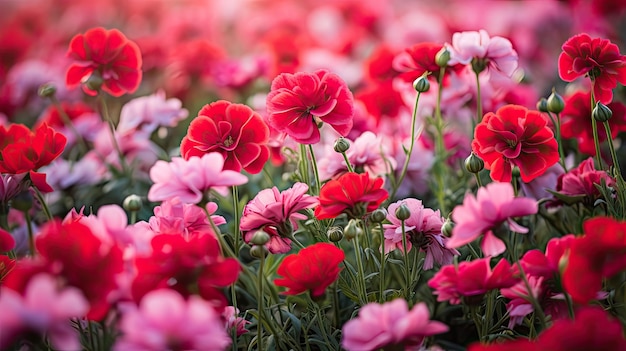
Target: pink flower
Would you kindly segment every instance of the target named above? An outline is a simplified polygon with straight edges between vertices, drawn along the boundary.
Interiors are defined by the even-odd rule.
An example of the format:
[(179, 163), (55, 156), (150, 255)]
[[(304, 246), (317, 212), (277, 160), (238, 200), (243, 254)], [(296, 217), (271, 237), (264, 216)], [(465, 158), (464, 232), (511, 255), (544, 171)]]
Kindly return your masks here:
[(399, 298), (384, 304), (370, 303), (360, 309), (358, 317), (349, 321), (344, 325), (342, 345), (347, 351), (366, 351), (377, 350), (381, 348), (390, 349), (407, 349), (411, 347), (419, 348), (422, 344), (425, 337), (448, 332), (448, 326), (440, 322), (430, 320), (430, 313), (425, 303), (419, 303), (409, 311), (406, 300)]
[(116, 130), (119, 134), (140, 133), (147, 137), (160, 126), (176, 127), (177, 123), (184, 119), (188, 116), (188, 111), (182, 107), (182, 102), (178, 99), (174, 98), (166, 99), (165, 92), (160, 90), (154, 94), (133, 99), (124, 105), (121, 110), (119, 123)]
[(174, 156), (170, 162), (160, 160), (150, 169), (150, 178), (154, 183), (147, 194), (150, 201), (163, 201), (178, 196), (182, 202), (196, 204), (202, 201), (209, 190), (213, 190), (224, 196), (227, 194), (227, 187), (244, 184), (249, 180), (246, 176), (234, 171), (223, 170), (224, 158), (218, 153), (211, 153), (198, 157), (194, 156), (187, 160)]
[(268, 250), (272, 253), (285, 253), (291, 250), (291, 241), (289, 238), (298, 227), (298, 220), (306, 220), (307, 216), (297, 212), (304, 209), (314, 207), (319, 201), (313, 196), (307, 195), (308, 186), (303, 183), (296, 183), (293, 187), (282, 192), (275, 187), (271, 189), (265, 189), (261, 191), (248, 203), (244, 209), (240, 224), (240, 229), (243, 233), (245, 242), (250, 242), (254, 233), (258, 230), (262, 230), (270, 235), (270, 240), (267, 245)]
[(510, 78), (518, 66), (518, 56), (511, 43), (508, 39), (498, 36), (490, 37), (485, 30), (454, 33), (452, 39), (452, 45), (446, 44), (451, 56), (448, 66), (459, 64), (467, 65), (471, 63), (475, 71), (480, 72), (486, 69), (491, 73), (500, 74)]
[(46, 335), (54, 348), (61, 350), (77, 350), (82, 349), (75, 329), (70, 325), (69, 318), (78, 318), (84, 316), (89, 309), (89, 304), (78, 288), (70, 287), (60, 290), (57, 281), (50, 275), (40, 273), (30, 279), (23, 295), (11, 289), (4, 287), (0, 287), (0, 329), (0, 349), (7, 349), (15, 341), (24, 337), (28, 337), (34, 334), (41, 336)]
[(428, 286), (435, 290), (433, 293), (438, 296), (437, 301), (448, 301), (452, 304), (460, 304), (463, 297), (466, 304), (478, 304), (482, 302), (482, 298), (484, 294), (491, 290), (511, 287), (520, 280), (513, 275), (517, 272), (505, 259), (501, 259), (496, 266), (492, 270), (490, 266), (490, 258), (477, 259), (473, 261), (464, 261), (459, 263), (458, 266), (452, 265), (448, 265), (441, 268), (428, 282)]
[(423, 268), (427, 270), (432, 268), (435, 262), (439, 265), (446, 265), (452, 263), (453, 255), (459, 255), (458, 250), (447, 248), (445, 244), (449, 239), (442, 235), (441, 230), (444, 220), (441, 216), (439, 210), (435, 211), (429, 208), (425, 208), (420, 200), (408, 198), (389, 205), (387, 218), (392, 224), (384, 224), (385, 250), (385, 254), (396, 249), (403, 250), (402, 231), (402, 222), (395, 215), (396, 210), (403, 204), (409, 208), (410, 212), (410, 217), (405, 220), (405, 230), (407, 237), (407, 249), (409, 252), (414, 244), (421, 250), (426, 252), (426, 256)]
[(170, 290), (156, 290), (147, 294), (142, 300), (138, 308), (132, 307), (122, 313), (122, 317), (119, 330), (123, 333), (112, 349), (117, 351), (136, 350), (150, 351), (171, 350), (190, 350), (223, 351), (230, 345), (231, 341), (226, 332), (220, 316), (209, 303), (196, 296), (191, 296), (186, 300), (177, 292)]
[(492, 230), (498, 228), (502, 223), (507, 222), (511, 230), (520, 233), (527, 233), (528, 229), (517, 224), (512, 218), (535, 214), (538, 210), (537, 202), (529, 198), (515, 198), (511, 184), (494, 182), (478, 189), (476, 198), (470, 193), (466, 194), (462, 205), (457, 206), (453, 211), (452, 216), (455, 226), (452, 232), (452, 236), (446, 244), (447, 248), (457, 248), (469, 243), (483, 235), (481, 247), (484, 254), (490, 256), (497, 256), (506, 250), (504, 242), (495, 235)]
[(556, 192), (571, 197), (582, 196), (586, 198), (587, 203), (592, 203), (602, 195), (595, 185), (600, 185), (604, 182), (606, 186), (611, 187), (615, 185), (615, 180), (603, 171), (596, 170), (594, 164), (594, 160), (590, 157), (579, 164), (576, 168), (572, 169), (567, 173), (563, 174), (557, 179)]
[(239, 336), (249, 332), (246, 328), (246, 324), (251, 323), (244, 318), (239, 316), (239, 309), (232, 306), (227, 306), (222, 313), (221, 316), (226, 322), (226, 330), (230, 336), (230, 332), (233, 328), (237, 336)]
[(353, 122), (353, 95), (343, 80), (338, 76), (325, 70), (319, 70), (314, 73), (299, 72), (294, 74), (284, 73), (278, 76), (273, 80), (270, 92), (267, 97), (268, 124), (277, 130), (286, 133), (299, 143), (312, 144), (319, 142), (320, 138), (320, 133), (318, 129), (318, 122), (324, 122), (330, 124), (338, 133), (344, 136), (348, 134), (352, 128)]

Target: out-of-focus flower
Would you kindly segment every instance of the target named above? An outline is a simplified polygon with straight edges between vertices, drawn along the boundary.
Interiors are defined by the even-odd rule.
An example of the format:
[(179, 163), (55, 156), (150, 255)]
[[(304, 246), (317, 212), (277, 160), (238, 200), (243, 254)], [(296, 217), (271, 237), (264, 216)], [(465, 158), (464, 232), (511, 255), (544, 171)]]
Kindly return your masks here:
[(246, 324), (251, 323), (244, 318), (239, 316), (239, 310), (235, 307), (231, 306), (227, 306), (222, 313), (221, 316), (225, 321), (226, 332), (230, 335), (230, 331), (234, 329), (237, 336), (240, 336), (244, 334), (249, 332), (246, 328)]
[(26, 189), (22, 181), (26, 174), (15, 175), (11, 174), (0, 174), (0, 206), (8, 206), (8, 202), (18, 194)]
[(407, 238), (407, 250), (410, 251), (414, 244), (422, 251), (426, 252), (426, 256), (423, 268), (427, 270), (433, 268), (434, 264), (443, 265), (451, 264), (454, 256), (460, 253), (455, 249), (447, 248), (445, 244), (449, 239), (442, 235), (441, 230), (444, 220), (440, 214), (439, 210), (435, 211), (429, 208), (425, 208), (420, 200), (408, 198), (389, 205), (387, 219), (391, 224), (384, 224), (385, 254), (396, 249), (403, 251), (402, 228), (402, 221), (397, 218), (396, 211), (403, 204), (407, 206), (410, 211), (410, 216), (404, 221)]
[(465, 65), (471, 64), (475, 72), (481, 72), (485, 69), (491, 75), (503, 75), (507, 77), (511, 77), (518, 66), (518, 56), (511, 43), (508, 39), (498, 36), (490, 37), (488, 33), (484, 30), (453, 33), (452, 44), (446, 44), (451, 56), (448, 65), (464, 64)]
[(514, 196), (513, 188), (510, 183), (492, 183), (478, 189), (476, 198), (470, 193), (466, 194), (462, 205), (455, 207), (452, 213), (452, 218), (456, 225), (452, 232), (452, 236), (445, 245), (450, 248), (457, 248), (469, 243), (483, 235), (481, 246), (484, 255), (495, 256), (500, 254), (506, 250), (505, 243), (492, 232), (504, 222), (508, 223), (510, 229), (518, 233), (526, 233), (528, 229), (521, 226), (512, 220), (513, 217), (525, 216), (537, 213), (538, 209), (537, 202), (533, 199)]
[(572, 297), (575, 302), (583, 304), (595, 298), (602, 287), (602, 280), (626, 270), (626, 223), (607, 217), (596, 217), (583, 222), (584, 235), (575, 239), (572, 243), (566, 259), (566, 265), (562, 275), (563, 287)]
[(16, 260), (12, 259), (5, 255), (0, 254), (0, 287), (2, 286), (4, 279), (11, 271), (14, 268)]
[[(89, 106), (82, 102), (77, 102), (71, 103), (63, 101), (60, 106), (71, 122), (73, 127), (84, 140), (93, 141), (98, 131), (102, 128), (102, 121), (99, 115)], [(54, 105), (50, 105), (42, 114), (38, 120), (37, 127), (44, 123), (66, 136), (68, 145), (74, 145), (77, 141), (76, 136), (65, 123), (62, 118), (58, 107)]]
[(291, 248), (291, 241), (289, 238), (298, 227), (298, 221), (307, 219), (307, 216), (298, 212), (304, 209), (314, 207), (319, 202), (316, 198), (307, 194), (308, 186), (303, 183), (295, 183), (292, 188), (280, 192), (276, 187), (262, 190), (245, 206), (241, 220), (240, 227), (245, 240), (248, 244), (257, 230), (262, 230), (270, 235), (270, 241), (265, 245), (271, 253), (287, 253)]
[(406, 300), (399, 298), (384, 304), (370, 303), (360, 308), (358, 317), (349, 321), (344, 325), (342, 333), (342, 346), (349, 351), (370, 351), (382, 349), (402, 349), (406, 350), (420, 347), (426, 337), (447, 332), (449, 328), (444, 323), (430, 320), (430, 313), (425, 303), (419, 303), (409, 310)]
[(19, 339), (33, 337), (39, 338), (45, 335), (49, 338), (51, 345), (55, 348), (61, 350), (77, 350), (81, 349), (78, 333), (71, 325), (69, 319), (83, 317), (89, 309), (89, 303), (77, 288), (71, 287), (60, 288), (53, 276), (46, 274), (37, 274), (31, 278), (23, 294), (8, 288), (0, 286), (0, 331), (0, 349), (9, 349), (12, 343)]
[[(436, 63), (435, 58), (438, 52), (443, 48), (443, 44), (427, 42), (423, 42), (407, 48), (396, 56), (393, 61), (393, 68), (397, 71), (402, 72), (398, 77), (409, 83), (414, 83), (412, 82), (426, 73), (430, 74), (439, 72), (440, 68)], [(438, 75), (434, 75), (435, 79)]]
[(187, 117), (188, 113), (187, 109), (182, 108), (182, 102), (178, 99), (174, 98), (166, 99), (164, 90), (159, 90), (154, 94), (133, 99), (124, 105), (121, 110), (119, 122), (116, 128), (117, 133), (123, 134), (136, 133), (141, 133), (144, 137), (149, 137), (151, 133), (161, 126), (174, 127), (181, 121)]
[(448, 301), (452, 304), (459, 304), (462, 302), (472, 305), (473, 304), (481, 304), (483, 295), (491, 290), (511, 287), (519, 281), (519, 278), (515, 277), (516, 270), (505, 259), (501, 259), (492, 270), (490, 266), (490, 257), (468, 261), (463, 261), (457, 265), (448, 265), (441, 268), (428, 282), (428, 286), (435, 290), (433, 293), (438, 296), (436, 301)]
[(225, 196), (227, 192), (227, 187), (244, 184), (249, 180), (246, 176), (231, 170), (224, 170), (224, 158), (218, 153), (208, 153), (201, 157), (193, 156), (187, 160), (174, 156), (170, 162), (158, 160), (150, 171), (150, 178), (154, 183), (147, 194), (150, 201), (163, 201), (177, 196), (182, 202), (197, 204), (203, 200), (209, 190), (213, 190)]
[(587, 33), (581, 33), (570, 38), (563, 44), (558, 63), (559, 77), (568, 83), (582, 76), (588, 76), (592, 82), (595, 100), (607, 104), (611, 102), (613, 98), (613, 94), (612, 90), (617, 86), (617, 82), (622, 84), (626, 84), (626, 56), (620, 54), (618, 46), (606, 39), (598, 38), (591, 38)]
[(222, 351), (226, 349), (231, 342), (219, 314), (210, 303), (196, 296), (192, 296), (186, 299), (175, 291), (164, 289), (149, 292), (141, 302), (138, 308), (133, 306), (122, 312), (120, 327), (122, 334), (113, 347), (115, 351), (136, 350), (152, 351), (165, 350), (189, 350)]
[(289, 295), (297, 295), (310, 290), (311, 296), (322, 296), (328, 286), (338, 279), (340, 271), (339, 265), (345, 257), (344, 252), (333, 244), (327, 243), (317, 243), (299, 251), (297, 254), (293, 254), (286, 257), (277, 269), (277, 274), (285, 278), (275, 279), (274, 283), (278, 286), (289, 288), (282, 294)]
[(485, 167), (490, 170), (491, 179), (501, 182), (509, 182), (512, 177), (512, 166), (519, 167), (522, 181), (529, 182), (541, 175), (551, 166), (559, 161), (558, 145), (553, 133), (547, 125), (547, 120), (537, 111), (532, 111), (518, 105), (507, 105), (492, 113), (487, 113), (482, 120), (476, 127), (472, 144), (473, 151), (485, 161)]
[[(581, 196), (579, 200), (589, 204), (593, 204), (595, 200), (601, 197), (601, 193), (596, 186), (600, 185), (603, 183), (608, 187), (614, 187), (615, 181), (607, 172), (596, 170), (594, 164), (594, 160), (590, 157), (582, 162), (575, 168), (566, 173), (562, 174), (558, 179), (555, 191), (560, 194), (573, 199)], [(555, 197), (555, 202), (560, 203), (559, 197)]]
[(320, 190), (319, 200), (321, 205), (315, 208), (315, 216), (319, 219), (326, 219), (335, 218), (345, 212), (351, 218), (359, 218), (368, 213), (378, 208), (388, 197), (387, 191), (383, 189), (383, 178), (371, 179), (368, 173), (357, 174), (357, 173), (350, 172), (344, 174), (335, 180), (331, 180), (324, 184)]
[(0, 253), (7, 252), (11, 250), (15, 247), (15, 240), (11, 235), (10, 233), (1, 228), (0, 229)]
[(66, 84), (70, 87), (81, 85), (84, 92), (89, 95), (95, 96), (98, 92), (85, 84), (91, 78), (95, 76), (103, 80), (102, 90), (116, 97), (122, 96), (126, 93), (134, 93), (140, 85), (142, 77), (142, 58), (138, 46), (132, 41), (126, 38), (124, 34), (116, 29), (107, 30), (98, 26), (89, 30), (83, 34), (79, 34), (73, 37), (70, 43), (67, 55), (75, 61), (69, 68), (66, 75)]
[(232, 103), (221, 100), (204, 106), (189, 126), (188, 132), (181, 142), (181, 155), (187, 160), (195, 156), (200, 157), (206, 153), (219, 152), (224, 158), (224, 169), (238, 172), (242, 170), (255, 174), (260, 172), (270, 155), (267, 145), (269, 138), (269, 130), (262, 117), (246, 105)]
[(346, 136), (352, 128), (354, 108), (353, 95), (344, 81), (338, 76), (325, 70), (319, 70), (314, 73), (299, 72), (295, 74), (284, 73), (278, 76), (272, 81), (271, 90), (267, 97), (268, 123), (278, 131), (284, 132), (298, 142), (304, 144), (313, 144), (320, 141), (320, 133), (318, 129), (318, 123), (323, 122), (329, 124), (342, 136)]

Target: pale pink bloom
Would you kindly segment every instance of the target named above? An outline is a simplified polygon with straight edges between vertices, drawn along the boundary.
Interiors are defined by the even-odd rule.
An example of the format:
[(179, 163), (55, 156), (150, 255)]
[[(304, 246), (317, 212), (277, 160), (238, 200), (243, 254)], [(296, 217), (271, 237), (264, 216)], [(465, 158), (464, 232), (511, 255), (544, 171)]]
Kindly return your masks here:
[(407, 238), (406, 243), (408, 252), (415, 244), (421, 250), (426, 252), (426, 256), (423, 268), (427, 270), (433, 268), (435, 262), (439, 265), (444, 265), (452, 263), (454, 256), (460, 253), (455, 249), (447, 248), (445, 244), (448, 239), (442, 235), (441, 230), (445, 219), (440, 215), (440, 210), (435, 211), (429, 208), (425, 208), (420, 200), (412, 198), (408, 198), (389, 205), (387, 219), (391, 224), (384, 224), (385, 254), (397, 249), (403, 251), (402, 221), (397, 218), (395, 214), (396, 210), (403, 204), (407, 206), (410, 211), (410, 217), (404, 221), (405, 227), (404, 227)]
[(236, 89), (241, 89), (256, 79), (265, 75), (269, 64), (268, 59), (258, 55), (256, 56), (247, 56), (235, 59), (226, 59), (215, 62), (212, 68), (212, 77), (216, 85)]
[(224, 325), (219, 315), (211, 304), (197, 296), (193, 295), (186, 300), (176, 291), (167, 289), (153, 290), (144, 296), (138, 308), (130, 308), (122, 313), (121, 321), (119, 326), (122, 333), (112, 350), (121, 351), (133, 350), (140, 351), (183, 350), (223, 351), (230, 345), (231, 341), (225, 330)]
[(61, 190), (74, 186), (89, 185), (93, 185), (98, 183), (109, 176), (106, 166), (92, 150), (74, 162), (69, 161), (62, 158), (57, 158), (49, 165), (41, 168), (41, 172), (46, 173), (47, 176), (46, 181), (55, 189)]
[(527, 233), (528, 229), (517, 224), (512, 218), (525, 216), (537, 213), (538, 209), (537, 202), (533, 199), (521, 197), (515, 197), (512, 185), (507, 182), (494, 182), (478, 189), (476, 198), (472, 193), (466, 194), (462, 205), (455, 207), (452, 214), (452, 219), (455, 224), (450, 240), (445, 244), (449, 248), (457, 248), (469, 243), (484, 234), (481, 244), (482, 252), (488, 256), (497, 256), (506, 250), (505, 243), (492, 232), (504, 222), (508, 223), (510, 230), (519, 233)]
[(60, 350), (80, 350), (81, 348), (77, 332), (70, 324), (70, 318), (79, 318), (85, 315), (89, 309), (89, 304), (81, 292), (73, 287), (67, 287), (59, 290), (58, 284), (54, 278), (47, 274), (42, 273), (31, 277), (23, 295), (6, 287), (0, 287), (0, 344), (0, 349), (5, 349), (18, 338), (32, 333), (43, 336), (47, 336), (54, 348)]
[(159, 90), (154, 94), (136, 98), (130, 101), (123, 106), (120, 114), (120, 119), (116, 129), (118, 133), (122, 134), (139, 133), (145, 137), (149, 137), (159, 126), (176, 127), (177, 123), (184, 119), (188, 116), (188, 111), (182, 107), (182, 102), (176, 98), (166, 99), (164, 90)]
[[(396, 160), (392, 158), (383, 143), (382, 138), (370, 131), (366, 131), (354, 140), (350, 142), (350, 148), (346, 151), (346, 155), (350, 163), (356, 172), (366, 172), (373, 176), (384, 176), (396, 169)], [(337, 177), (348, 171), (346, 163), (342, 154), (335, 152), (330, 144), (324, 158), (319, 159), (318, 166), (320, 179), (325, 180)]]
[(430, 313), (426, 304), (422, 302), (417, 304), (409, 311), (406, 300), (399, 298), (385, 304), (369, 303), (360, 309), (358, 317), (347, 322), (343, 328), (342, 346), (349, 351), (369, 351), (387, 347), (390, 349), (394, 348), (405, 349), (411, 347), (420, 347), (425, 337), (448, 332), (448, 326), (440, 322), (430, 320)]
[[(423, 194), (428, 191), (428, 184), (430, 177), (430, 171), (434, 162), (435, 157), (432, 149), (425, 146), (422, 138), (418, 138), (415, 143), (404, 180), (400, 185), (396, 195), (400, 197)], [(392, 154), (397, 165), (396, 170), (396, 177), (399, 177), (407, 156), (403, 149), (403, 146), (407, 148), (410, 144), (410, 136), (403, 141), (391, 138), (385, 138), (392, 143)]]
[(246, 324), (249, 324), (250, 322), (243, 318), (238, 316), (240, 310), (232, 306), (227, 306), (222, 313), (221, 316), (225, 321), (226, 332), (230, 335), (233, 328), (237, 336), (239, 336), (249, 332), (246, 328)]
[[(120, 150), (124, 157), (126, 165), (134, 171), (134, 176), (146, 177), (149, 170), (159, 158), (159, 147), (142, 134), (138, 133), (123, 134), (115, 133), (116, 142)], [(108, 128), (101, 128), (94, 141), (94, 151), (106, 164), (114, 166), (119, 169), (121, 169), (120, 161), (118, 152), (113, 144), (111, 134)]]
[(484, 30), (453, 33), (452, 44), (445, 44), (450, 52), (451, 58), (447, 65), (465, 64), (466, 65), (478, 61), (482, 61), (489, 72), (511, 77), (518, 66), (518, 56), (511, 43), (508, 39), (498, 36), (490, 37), (488, 33)]
[(287, 253), (291, 248), (291, 241), (288, 237), (298, 228), (298, 221), (307, 219), (307, 215), (297, 212), (305, 209), (313, 207), (319, 203), (316, 197), (306, 194), (308, 187), (305, 183), (295, 183), (292, 188), (287, 189), (281, 192), (275, 187), (261, 191), (245, 206), (240, 224), (240, 229), (244, 236), (245, 241), (249, 243), (256, 231), (262, 230), (270, 235), (270, 241), (265, 245), (271, 253)]
[(200, 203), (211, 189), (225, 197), (228, 193), (228, 187), (247, 183), (248, 178), (241, 173), (229, 170), (223, 170), (224, 162), (223, 156), (218, 153), (209, 153), (200, 157), (193, 156), (188, 160), (178, 157), (173, 157), (170, 163), (159, 159), (150, 170), (150, 178), (154, 183), (148, 192), (148, 199), (155, 202), (169, 199), (178, 196), (181, 202), (195, 204)]
[(74, 208), (64, 219), (64, 223), (71, 222), (79, 222), (89, 227), (94, 235), (104, 242), (110, 245), (116, 243), (123, 247), (133, 242), (132, 234), (128, 228), (128, 218), (125, 211), (118, 205), (113, 204), (103, 206), (98, 209), (97, 214), (83, 215), (84, 207), (77, 213)]

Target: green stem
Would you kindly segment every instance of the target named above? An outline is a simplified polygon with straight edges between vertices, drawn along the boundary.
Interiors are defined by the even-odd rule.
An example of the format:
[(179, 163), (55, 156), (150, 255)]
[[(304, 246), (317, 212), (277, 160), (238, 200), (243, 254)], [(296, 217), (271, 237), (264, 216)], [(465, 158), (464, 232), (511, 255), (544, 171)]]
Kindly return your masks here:
[(384, 296), (385, 274), (384, 276), (385, 270), (385, 265), (387, 256), (385, 252), (385, 244), (384, 231), (383, 224), (379, 222), (379, 226), (381, 233), (381, 262), (379, 280), (380, 284), (379, 285), (379, 303), (383, 303), (385, 300)]
[(33, 231), (31, 217), (29, 212), (28, 210), (23, 212), (25, 216), (25, 220), (27, 225), (28, 237), (29, 250), (31, 254), (31, 257), (36, 257), (36, 253), (34, 239), (34, 233)]
[(482, 182), (480, 178), (479, 173), (474, 173), (477, 184), (479, 188), (483, 186)]
[(568, 171), (565, 162), (565, 156), (563, 148), (562, 138), (560, 128), (561, 130), (560, 121), (560, 116), (557, 112), (555, 115), (555, 118), (553, 118), (551, 113), (547, 112), (550, 119), (555, 127), (555, 136), (557, 141), (559, 156), (560, 154), (560, 158), (559, 162), (566, 173)]
[(240, 220), (239, 197), (238, 186), (233, 186), (232, 188), (233, 206), (234, 228), (233, 232), (235, 237), (234, 240), (235, 244), (234, 249), (235, 257), (239, 257), (240, 243), (242, 236), (240, 229)]
[(368, 302), (367, 295), (366, 285), (365, 280), (365, 273), (361, 254), (361, 250), (359, 242), (359, 235), (356, 235), (354, 239), (354, 247), (358, 270), (357, 284), (359, 285), (359, 292), (362, 306)]
[(540, 330), (544, 330), (547, 328), (546, 319), (545, 315), (541, 306), (533, 294), (532, 289), (528, 281), (527, 277), (521, 264), (518, 258), (516, 256), (515, 260), (520, 272), (520, 273), (528, 294), (528, 299), (531, 303), (534, 309), (535, 314), (537, 315), (542, 329)]
[(99, 95), (98, 98), (101, 108), (102, 117), (108, 125), (112, 144), (118, 155), (119, 160), (121, 169), (123, 174), (130, 174), (130, 169), (126, 163), (125, 158), (117, 141), (115, 128), (113, 121), (110, 116), (107, 105), (102, 95)]
[(333, 283), (332, 288), (332, 294), (333, 316), (333, 325), (336, 329), (340, 327), (340, 310), (339, 306), (338, 287), (338, 280)]
[(316, 159), (315, 157), (313, 148), (311, 144), (308, 145), (311, 159), (312, 166), (314, 173), (316, 184), (315, 188), (316, 190), (315, 195), (319, 195), (321, 187), (321, 185), (317, 164)]
[(607, 141), (611, 155), (613, 163), (615, 174), (621, 173), (621, 170), (617, 156), (613, 143), (611, 131), (610, 126), (608, 121), (604, 121), (606, 122), (603, 122), (605, 130), (605, 132), (607, 136)]
[[(300, 144), (300, 159), (299, 170), (301, 174), (302, 180), (307, 186), (311, 187), (310, 176), (308, 166), (308, 159), (306, 147), (304, 144)], [(310, 187), (309, 192), (315, 195)]]
[(477, 112), (476, 123), (475, 121), (474, 127), (482, 121), (483, 113), (482, 105), (481, 88), (480, 84), (479, 73), (475, 71), (476, 82), (477, 96), (476, 94), (477, 104)]
[[(594, 144), (596, 153), (596, 158), (598, 165), (598, 170), (604, 170), (601, 153), (598, 130), (597, 122), (593, 116), (593, 111), (590, 117), (592, 122), (592, 132), (594, 140)], [(593, 91), (593, 82), (592, 80), (591, 99), (591, 110), (592, 112), (595, 105), (595, 99)]]
[(407, 300), (409, 299), (410, 277), (410, 273), (408, 257), (407, 246), (407, 235), (405, 225), (405, 221), (403, 220), (401, 221), (402, 237), (403, 252), (404, 270), (405, 280), (406, 296)]
[(42, 193), (36, 187), (32, 186), (31, 189), (33, 189), (38, 200), (42, 207), (42, 209), (48, 221), (53, 219), (53, 217), (45, 201)]
[(345, 151), (341, 153), (346, 163), (347, 168), (348, 170), (348, 172), (354, 172), (354, 169), (349, 160)]
[(264, 318), (264, 305), (263, 282), (265, 278), (263, 270), (264, 268), (265, 255), (261, 254), (259, 266), (257, 285), (258, 285), (258, 294), (257, 298), (258, 306), (258, 312), (257, 335), (257, 340), (258, 350), (264, 350), (263, 343), (263, 330), (262, 326)]

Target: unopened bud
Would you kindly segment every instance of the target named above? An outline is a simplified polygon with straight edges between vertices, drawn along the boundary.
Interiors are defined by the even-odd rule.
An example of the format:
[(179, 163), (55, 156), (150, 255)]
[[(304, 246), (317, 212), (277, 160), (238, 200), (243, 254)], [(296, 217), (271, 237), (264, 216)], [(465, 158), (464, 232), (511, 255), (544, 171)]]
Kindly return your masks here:
[(512, 177), (519, 178), (521, 173), (520, 172), (520, 168), (518, 166), (514, 166), (512, 169)]
[(33, 197), (30, 191), (26, 190), (21, 192), (11, 199), (11, 207), (22, 212), (28, 211), (32, 208), (33, 204)]
[(381, 223), (385, 220), (387, 216), (387, 211), (384, 209), (380, 208), (375, 210), (370, 214), (370, 220), (374, 223)]
[(38, 91), (38, 95), (41, 97), (45, 97), (45, 98), (54, 96), (55, 95), (57, 90), (55, 86), (51, 83), (48, 83), (41, 85)]
[(414, 80), (413, 85), (414, 89), (418, 92), (422, 93), (427, 92), (430, 88), (430, 84), (428, 80), (425, 76), (422, 76)]
[(565, 106), (565, 104), (563, 99), (553, 88), (551, 95), (548, 97), (547, 102), (547, 107), (548, 111), (553, 113), (558, 114), (562, 112)]
[(454, 221), (453, 223), (450, 219), (446, 219), (446, 220), (443, 224), (441, 230), (442, 234), (447, 237), (451, 237), (452, 235), (452, 231), (454, 227)]
[(548, 112), (548, 106), (547, 99), (542, 97), (537, 103), (536, 106), (537, 110), (541, 112)]
[(411, 217), (411, 212), (407, 205), (403, 203), (396, 209), (395, 213), (396, 217), (400, 220), (403, 221)]
[(250, 249), (250, 254), (252, 257), (260, 259), (261, 258), (266, 258), (269, 253), (268, 249), (263, 245), (253, 245)]
[(351, 219), (344, 229), (343, 232), (344, 235), (347, 240), (351, 240), (355, 238), (356, 236), (361, 235), (362, 231), (358, 224), (358, 221), (354, 219)]
[(440, 67), (445, 67), (447, 66), (450, 59), (451, 57), (450, 52), (445, 46), (436, 54), (435, 59), (436, 64)]
[(123, 208), (127, 211), (132, 212), (136, 212), (140, 210), (142, 206), (142, 200), (140, 196), (133, 194), (131, 194), (124, 199), (123, 204)]
[(472, 152), (465, 160), (464, 164), (467, 171), (474, 174), (478, 173), (484, 169), (484, 162), (479, 156)]
[(333, 226), (328, 229), (327, 233), (328, 239), (332, 242), (337, 242), (341, 241), (344, 236), (343, 230), (339, 227)]
[(592, 112), (592, 115), (595, 120), (599, 122), (605, 122), (611, 119), (612, 115), (612, 110), (607, 106), (600, 102), (598, 102), (594, 108)]
[(91, 74), (88, 79), (84, 82), (85, 86), (90, 90), (96, 91), (100, 91), (100, 89), (103, 83), (103, 79), (97, 74)]
[(261, 230), (255, 232), (252, 237), (250, 241), (251, 244), (262, 246), (269, 242), (270, 238), (269, 234)]
[(334, 151), (338, 153), (343, 153), (347, 151), (350, 147), (350, 143), (346, 138), (340, 137), (334, 144)]
[(487, 68), (487, 60), (483, 58), (474, 58), (471, 62), (471, 64), (473, 71), (477, 74), (481, 73), (483, 71)]

